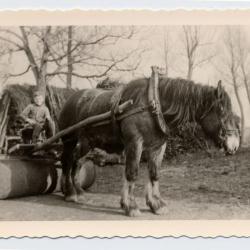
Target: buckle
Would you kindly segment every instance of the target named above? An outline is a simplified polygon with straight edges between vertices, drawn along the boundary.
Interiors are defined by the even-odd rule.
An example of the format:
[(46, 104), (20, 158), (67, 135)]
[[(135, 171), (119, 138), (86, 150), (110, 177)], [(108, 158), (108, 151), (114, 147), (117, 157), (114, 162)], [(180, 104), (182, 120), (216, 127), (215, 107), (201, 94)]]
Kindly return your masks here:
[(155, 114), (159, 114), (160, 113), (159, 106), (158, 102), (155, 100), (151, 100), (149, 104), (149, 108), (152, 113)]

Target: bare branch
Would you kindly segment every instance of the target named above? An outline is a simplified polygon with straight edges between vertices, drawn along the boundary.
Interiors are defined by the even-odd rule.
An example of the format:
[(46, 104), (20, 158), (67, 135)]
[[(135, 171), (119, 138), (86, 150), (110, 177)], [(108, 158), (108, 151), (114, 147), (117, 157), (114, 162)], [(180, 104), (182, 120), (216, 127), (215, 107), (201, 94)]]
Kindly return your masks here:
[(16, 46), (19, 50), (23, 50), (25, 48), (23, 46), (7, 38), (0, 36), (0, 40), (4, 41)]
[(197, 67), (203, 64), (211, 61), (216, 55), (217, 54), (212, 54), (214, 55), (211, 55), (203, 59), (202, 59), (196, 63), (195, 62), (194, 67)]
[(27, 69), (26, 69), (22, 72), (17, 74), (13, 74), (11, 73), (7, 75), (10, 77), (17, 77), (21, 76), (25, 74), (30, 70), (31, 66), (32, 65), (28, 65)]
[(202, 47), (212, 44), (212, 42), (204, 42), (204, 37), (203, 37), (199, 26), (183, 26), (184, 40), (183, 39), (184, 46), (185, 56), (187, 60), (187, 79), (192, 79), (193, 71), (194, 71), (196, 67), (200, 66), (210, 61), (215, 55), (206, 55), (208, 56), (198, 54), (198, 52), (201, 48)]
[(17, 33), (10, 30), (1, 28), (0, 31), (1, 32), (3, 32), (14, 36), (24, 43), (24, 41), (23, 37), (18, 34)]

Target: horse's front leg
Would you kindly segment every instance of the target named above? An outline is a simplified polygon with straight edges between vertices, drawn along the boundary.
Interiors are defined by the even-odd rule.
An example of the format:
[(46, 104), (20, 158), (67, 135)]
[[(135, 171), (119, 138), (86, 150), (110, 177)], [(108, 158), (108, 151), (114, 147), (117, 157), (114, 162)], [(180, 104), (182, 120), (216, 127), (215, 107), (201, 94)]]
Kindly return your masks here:
[(77, 195), (72, 179), (71, 175), (72, 171), (72, 163), (74, 160), (74, 156), (73, 152), (75, 147), (76, 142), (72, 142), (68, 143), (64, 143), (63, 151), (61, 160), (62, 164), (62, 168), (61, 187), (62, 191), (65, 197), (65, 200), (68, 201), (77, 202)]
[(149, 182), (147, 185), (146, 203), (150, 208), (153, 213), (160, 215), (165, 214), (168, 212), (165, 201), (161, 198), (159, 187), (159, 169), (162, 163), (163, 158), (166, 146), (166, 143), (161, 146), (157, 148), (152, 148), (148, 150), (148, 164), (149, 178)]
[(143, 146), (141, 145), (143, 144), (142, 140), (138, 140), (128, 143), (125, 147), (125, 152), (126, 160), (124, 184), (122, 192), (121, 202), (121, 206), (124, 211), (125, 211), (126, 215), (133, 217), (138, 216), (140, 215), (140, 211), (136, 202), (134, 194), (135, 183), (137, 179), (141, 155)]

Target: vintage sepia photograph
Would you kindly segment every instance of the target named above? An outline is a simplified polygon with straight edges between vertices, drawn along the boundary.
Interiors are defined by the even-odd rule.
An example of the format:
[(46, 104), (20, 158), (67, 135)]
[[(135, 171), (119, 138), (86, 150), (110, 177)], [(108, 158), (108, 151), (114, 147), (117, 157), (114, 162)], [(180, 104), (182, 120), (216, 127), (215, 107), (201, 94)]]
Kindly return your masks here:
[(62, 26), (0, 26), (0, 221), (28, 221), (179, 220), (250, 220), (250, 62), (250, 26), (210, 25), (77, 25)]

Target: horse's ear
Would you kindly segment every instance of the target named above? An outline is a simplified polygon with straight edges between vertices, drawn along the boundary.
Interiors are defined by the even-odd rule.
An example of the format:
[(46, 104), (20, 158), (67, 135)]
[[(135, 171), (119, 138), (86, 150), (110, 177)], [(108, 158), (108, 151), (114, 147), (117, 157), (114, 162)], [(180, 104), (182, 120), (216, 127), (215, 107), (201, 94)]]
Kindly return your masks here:
[(216, 90), (216, 94), (217, 98), (221, 98), (223, 95), (223, 89), (222, 84), (220, 79), (218, 82), (218, 84)]

